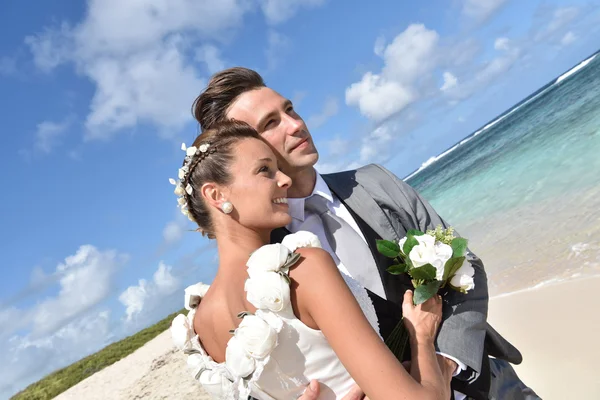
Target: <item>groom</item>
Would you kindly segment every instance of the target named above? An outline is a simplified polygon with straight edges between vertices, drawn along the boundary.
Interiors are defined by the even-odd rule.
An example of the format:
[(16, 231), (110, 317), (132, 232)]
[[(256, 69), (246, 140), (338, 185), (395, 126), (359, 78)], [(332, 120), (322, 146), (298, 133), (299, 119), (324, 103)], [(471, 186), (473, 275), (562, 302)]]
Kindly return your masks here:
[[(224, 70), (214, 75), (206, 88), (194, 102), (193, 112), (203, 131), (223, 120), (234, 119), (243, 121), (255, 128), (280, 156), (280, 169), (292, 178), (293, 184), (288, 192), (289, 210), (293, 220), (287, 227), (274, 231), (272, 240), (277, 241), (291, 231), (306, 230), (316, 234), (337, 263), (339, 269), (352, 276), (368, 289), (378, 315), (381, 335), (386, 338), (400, 320), (403, 293), (412, 286), (406, 275), (394, 276), (385, 271), (390, 265), (390, 260), (380, 255), (375, 247), (376, 239), (400, 240), (409, 229), (427, 230), (446, 223), (424, 199), (408, 185), (381, 166), (373, 164), (354, 170), (320, 176), (314, 167), (319, 155), (308, 129), (290, 101), (266, 86), (261, 76), (253, 70), (237, 67)], [(486, 321), (488, 304), (487, 278), (482, 261), (470, 252), (468, 258), (475, 271), (475, 289), (464, 294), (449, 290), (445, 297), (443, 321), (436, 344), (443, 371), (452, 385), (455, 399), (538, 399), (537, 395), (520, 380), (509, 363), (519, 364), (522, 360), (520, 352), (495, 331)]]

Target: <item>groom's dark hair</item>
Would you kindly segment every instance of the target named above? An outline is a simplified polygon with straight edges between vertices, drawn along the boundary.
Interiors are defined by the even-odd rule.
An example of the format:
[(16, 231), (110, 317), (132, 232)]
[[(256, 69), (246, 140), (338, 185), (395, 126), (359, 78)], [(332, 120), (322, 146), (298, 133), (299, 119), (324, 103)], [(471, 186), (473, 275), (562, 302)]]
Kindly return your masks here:
[(236, 98), (245, 92), (266, 86), (262, 77), (256, 71), (242, 67), (233, 67), (219, 72), (213, 75), (209, 81), (206, 88), (195, 100), (192, 106), (192, 111), (195, 118), (199, 123), (201, 131), (209, 130), (216, 124), (225, 120), (227, 111)]

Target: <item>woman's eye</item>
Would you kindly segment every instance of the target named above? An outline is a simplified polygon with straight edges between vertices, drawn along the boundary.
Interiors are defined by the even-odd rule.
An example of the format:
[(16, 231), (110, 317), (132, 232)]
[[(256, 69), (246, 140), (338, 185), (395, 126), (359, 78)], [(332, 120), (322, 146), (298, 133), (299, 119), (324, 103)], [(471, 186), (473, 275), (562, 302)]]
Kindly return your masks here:
[(267, 172), (267, 174), (270, 170), (268, 166), (264, 166), (260, 168), (258, 172), (261, 173), (263, 172)]

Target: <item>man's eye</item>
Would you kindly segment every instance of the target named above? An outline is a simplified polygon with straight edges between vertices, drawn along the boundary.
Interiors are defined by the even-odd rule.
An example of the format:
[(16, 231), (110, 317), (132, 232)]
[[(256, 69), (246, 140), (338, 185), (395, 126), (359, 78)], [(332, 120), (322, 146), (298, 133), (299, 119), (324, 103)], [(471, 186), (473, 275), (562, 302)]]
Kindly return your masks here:
[(265, 124), (265, 128), (264, 128), (265, 130), (271, 128), (275, 123), (275, 121), (276, 120), (272, 119), (270, 120)]

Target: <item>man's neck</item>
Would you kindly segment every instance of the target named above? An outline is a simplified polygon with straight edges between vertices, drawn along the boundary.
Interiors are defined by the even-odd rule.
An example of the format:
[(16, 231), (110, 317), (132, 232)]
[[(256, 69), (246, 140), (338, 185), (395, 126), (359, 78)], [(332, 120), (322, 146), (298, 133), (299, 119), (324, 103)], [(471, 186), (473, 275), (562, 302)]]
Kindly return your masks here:
[(288, 198), (304, 198), (309, 196), (313, 192), (316, 182), (317, 171), (312, 167), (298, 171), (295, 175), (289, 175), (292, 180), (292, 184), (288, 192)]

